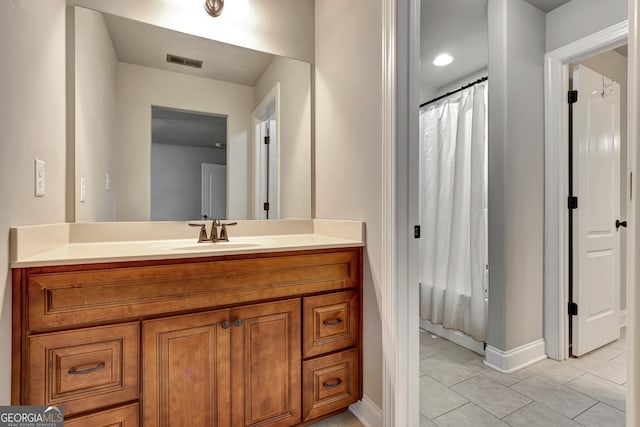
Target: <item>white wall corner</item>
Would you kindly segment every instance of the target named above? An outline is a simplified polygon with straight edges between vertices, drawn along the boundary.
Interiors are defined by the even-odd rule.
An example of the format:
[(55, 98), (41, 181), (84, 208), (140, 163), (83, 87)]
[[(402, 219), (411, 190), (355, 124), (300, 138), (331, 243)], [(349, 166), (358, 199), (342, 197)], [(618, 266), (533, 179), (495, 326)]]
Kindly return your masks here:
[(364, 395), (361, 401), (355, 403), (350, 405), (349, 409), (365, 427), (382, 427), (382, 411), (368, 396)]
[(521, 346), (506, 352), (488, 345), (486, 349), (486, 355), (484, 364), (502, 373), (511, 373), (547, 358), (544, 338)]

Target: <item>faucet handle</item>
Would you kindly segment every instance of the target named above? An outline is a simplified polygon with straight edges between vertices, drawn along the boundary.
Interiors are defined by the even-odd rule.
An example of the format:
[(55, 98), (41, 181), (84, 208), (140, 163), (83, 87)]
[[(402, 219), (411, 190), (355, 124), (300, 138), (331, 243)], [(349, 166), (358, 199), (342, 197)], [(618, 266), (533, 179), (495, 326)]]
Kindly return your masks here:
[(219, 219), (213, 219), (212, 222), (211, 230), (210, 234), (209, 241), (213, 242), (217, 242), (219, 240), (217, 227), (221, 225), (221, 223)]
[(198, 239), (198, 243), (204, 242), (208, 240), (206, 228), (206, 224), (200, 223), (189, 223), (188, 225), (191, 227), (200, 227), (199, 237)]
[(229, 241), (228, 234), (226, 228), (228, 226), (232, 226), (237, 225), (237, 222), (233, 221), (235, 222), (223, 223), (220, 224), (222, 228), (221, 229), (219, 240), (222, 241)]

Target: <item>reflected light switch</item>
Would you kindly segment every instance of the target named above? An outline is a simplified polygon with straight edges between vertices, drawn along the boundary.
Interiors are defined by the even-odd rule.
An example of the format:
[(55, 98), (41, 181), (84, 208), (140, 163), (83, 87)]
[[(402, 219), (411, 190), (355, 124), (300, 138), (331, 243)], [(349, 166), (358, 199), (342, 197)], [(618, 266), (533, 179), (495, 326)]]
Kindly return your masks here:
[(85, 202), (86, 200), (86, 178), (84, 177), (80, 177), (80, 202)]

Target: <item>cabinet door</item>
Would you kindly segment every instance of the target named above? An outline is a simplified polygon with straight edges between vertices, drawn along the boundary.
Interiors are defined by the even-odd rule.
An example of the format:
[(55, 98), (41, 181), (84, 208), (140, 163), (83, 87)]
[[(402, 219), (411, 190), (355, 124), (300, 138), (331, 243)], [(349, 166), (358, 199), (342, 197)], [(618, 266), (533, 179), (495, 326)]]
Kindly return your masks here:
[(233, 426), (261, 426), (279, 427), (296, 425), (301, 422), (301, 308), (300, 299), (253, 305), (232, 310), (232, 383), (233, 403), (232, 416)]
[(148, 427), (221, 427), (230, 425), (230, 343), (229, 310), (222, 310), (147, 321), (143, 322), (143, 426)]

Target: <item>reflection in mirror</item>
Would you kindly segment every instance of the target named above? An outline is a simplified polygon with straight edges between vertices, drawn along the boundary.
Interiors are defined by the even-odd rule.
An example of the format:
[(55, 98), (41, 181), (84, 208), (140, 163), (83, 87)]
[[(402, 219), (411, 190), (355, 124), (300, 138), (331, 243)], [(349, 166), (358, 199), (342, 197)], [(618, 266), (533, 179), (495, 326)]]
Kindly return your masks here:
[(151, 145), (151, 220), (182, 220), (186, 221), (196, 218), (206, 219), (210, 218), (223, 219), (227, 218), (226, 207), (226, 162), (227, 118), (200, 113), (184, 111), (162, 107), (152, 106)]
[[(311, 217), (310, 64), (185, 34), (76, 6), (73, 21), (73, 39), (74, 63), (72, 67), (75, 115), (75, 132), (70, 136), (69, 145), (74, 155), (69, 164), (74, 172), (68, 182), (70, 194), (76, 194), (69, 218), (76, 221), (112, 221), (181, 220), (200, 219), (203, 215), (236, 219), (266, 218), (265, 206), (270, 207), (268, 218), (307, 218)], [(198, 189), (191, 192), (192, 200), (199, 199), (200, 205), (192, 201), (188, 210), (179, 195), (183, 195), (186, 179), (176, 177), (180, 157), (178, 153), (169, 154), (169, 147), (187, 146), (185, 129), (174, 129), (174, 143), (169, 144), (156, 141), (157, 120), (164, 120), (163, 126), (177, 122), (166, 115), (183, 115), (196, 111), (200, 117), (225, 118), (225, 134), (209, 140), (218, 143), (215, 156), (203, 156), (199, 164), (189, 166), (190, 186), (195, 185), (195, 175), (199, 176)], [(225, 189), (208, 200), (212, 211), (202, 210), (202, 175), (212, 173), (207, 165), (224, 165), (226, 169), (224, 186), (217, 179), (215, 189)], [(271, 145), (269, 163), (260, 160), (266, 154), (259, 140), (264, 141), (265, 126), (258, 125), (269, 120)], [(154, 168), (154, 162), (164, 155), (173, 159)], [(273, 105), (266, 116), (265, 105)], [(202, 124), (193, 118), (192, 125)], [(165, 107), (163, 113), (154, 107)]]

